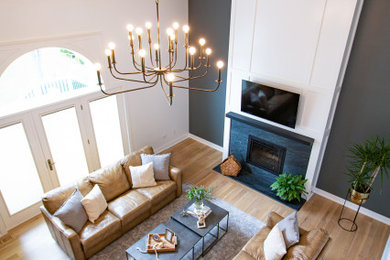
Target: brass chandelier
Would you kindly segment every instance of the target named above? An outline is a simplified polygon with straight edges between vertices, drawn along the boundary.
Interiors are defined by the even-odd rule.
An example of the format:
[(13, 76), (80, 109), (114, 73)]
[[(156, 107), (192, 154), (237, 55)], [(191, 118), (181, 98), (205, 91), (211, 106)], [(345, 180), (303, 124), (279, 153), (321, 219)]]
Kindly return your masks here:
[[(206, 92), (213, 92), (217, 91), (221, 83), (221, 72), (224, 65), (223, 61), (218, 61), (216, 65), (218, 69), (218, 73), (217, 86), (213, 89), (196, 88), (176, 85), (179, 83), (203, 77), (207, 74), (210, 67), (210, 56), (213, 51), (209, 48), (205, 48), (206, 39), (202, 38), (198, 41), (200, 46), (198, 61), (195, 61), (196, 48), (189, 45), (189, 26), (185, 24), (182, 28), (185, 40), (184, 45), (185, 63), (182, 68), (177, 68), (178, 50), (178, 30), (180, 26), (177, 22), (173, 23), (171, 27), (167, 29), (168, 39), (168, 57), (167, 64), (163, 65), (161, 50), (159, 6), (159, 0), (155, 0), (157, 16), (157, 42), (152, 45), (151, 30), (153, 24), (147, 21), (145, 25), (147, 32), (148, 49), (143, 48), (142, 39), (143, 29), (140, 27), (135, 28), (135, 32), (137, 40), (138, 51), (135, 46), (134, 27), (132, 24), (127, 25), (129, 43), (131, 51), (131, 59), (135, 70), (131, 72), (122, 72), (118, 70), (115, 55), (115, 45), (112, 41), (108, 45), (109, 49), (105, 50), (108, 64), (108, 68), (113, 78), (124, 81), (138, 83), (147, 85), (141, 87), (112, 92), (104, 91), (101, 76), (101, 66), (97, 63), (97, 72), (98, 82), (101, 92), (107, 95), (115, 95), (155, 87), (153, 86), (160, 85), (170, 106), (172, 105), (173, 93), (173, 88), (178, 88)], [(183, 74), (191, 72), (191, 76), (187, 77)], [(150, 60), (147, 65), (147, 55)]]

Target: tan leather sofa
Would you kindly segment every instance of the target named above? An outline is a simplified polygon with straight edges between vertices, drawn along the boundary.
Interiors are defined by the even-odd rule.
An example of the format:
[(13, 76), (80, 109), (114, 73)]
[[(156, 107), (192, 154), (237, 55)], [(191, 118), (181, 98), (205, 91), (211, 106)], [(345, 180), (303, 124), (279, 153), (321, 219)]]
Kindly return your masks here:
[[(181, 173), (179, 169), (170, 166), (170, 176), (171, 180), (157, 181), (158, 185), (154, 187), (131, 189), (131, 174), (128, 168), (129, 165), (136, 166), (141, 164), (140, 153), (153, 154), (153, 148), (148, 146), (138, 151), (126, 156), (116, 163), (112, 165), (98, 170), (74, 184), (57, 188), (45, 194), (42, 198), (43, 205), (41, 211), (51, 233), (53, 237), (68, 256), (74, 259), (85, 259), (90, 257), (110, 243), (176, 198), (181, 195), (182, 190)], [(104, 195), (107, 201), (108, 207), (104, 213), (93, 223), (88, 221), (80, 232), (76, 233), (73, 229), (63, 224), (61, 220), (53, 216), (55, 212), (66, 200), (73, 192), (76, 185), (84, 197), (92, 189), (95, 184), (98, 184)]]
[[(327, 232), (320, 228), (309, 231), (299, 228), (300, 238), (300, 242), (287, 250), (287, 254), (282, 259), (308, 260), (315, 259), (322, 259), (330, 242), (330, 238)], [(264, 260), (264, 241), (273, 227), (275, 225), (284, 218), (275, 212), (271, 212), (268, 216), (266, 226), (261, 229), (258, 233), (253, 236), (235, 257), (234, 260)]]

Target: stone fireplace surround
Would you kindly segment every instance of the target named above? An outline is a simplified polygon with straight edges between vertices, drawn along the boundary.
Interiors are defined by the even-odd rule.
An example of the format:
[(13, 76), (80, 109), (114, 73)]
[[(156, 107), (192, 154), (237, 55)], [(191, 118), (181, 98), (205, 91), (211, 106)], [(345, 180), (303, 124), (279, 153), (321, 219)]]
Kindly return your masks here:
[[(232, 178), (254, 189), (295, 209), (299, 209), (303, 204), (304, 200), (300, 203), (296, 201), (289, 203), (282, 200), (276, 196), (276, 192), (271, 190), (269, 186), (274, 182), (278, 174), (284, 172), (305, 177), (312, 147), (314, 139), (262, 122), (253, 119), (230, 111), (226, 116), (231, 119), (230, 143), (229, 150), (229, 154), (233, 154), (242, 165), (242, 169), (239, 175)], [(250, 139), (257, 141), (261, 144), (264, 143), (266, 152), (270, 154), (268, 156), (273, 161), (278, 161), (282, 163), (281, 168), (277, 167), (273, 170), (269, 168), (260, 166), (257, 162), (253, 162), (248, 153), (250, 150)]]

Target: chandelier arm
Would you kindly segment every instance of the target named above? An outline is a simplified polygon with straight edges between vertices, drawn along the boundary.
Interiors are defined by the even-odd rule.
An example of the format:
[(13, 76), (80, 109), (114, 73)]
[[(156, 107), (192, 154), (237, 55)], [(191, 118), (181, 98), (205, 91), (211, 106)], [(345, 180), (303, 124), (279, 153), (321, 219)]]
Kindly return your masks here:
[(142, 73), (142, 71), (132, 72), (121, 72), (117, 69), (116, 64), (113, 64), (113, 69), (114, 67), (115, 72), (121, 75), (138, 75)]
[(214, 92), (218, 90), (222, 81), (217, 81), (219, 80), (215, 81), (218, 83), (215, 89), (210, 89), (194, 88), (190, 87), (178, 86), (172, 85), (172, 87), (177, 88), (185, 89), (190, 90), (200, 91), (203, 92)]
[(174, 57), (174, 62), (172, 67), (173, 69), (176, 65), (177, 61), (177, 43), (175, 44)]
[(160, 74), (160, 84), (162, 89), (165, 97), (169, 105), (170, 103), (169, 96), (165, 90), (163, 84), (163, 80), (161, 78), (163, 78), (162, 74), (161, 76)]
[[(130, 79), (117, 77), (113, 72), (111, 68), (110, 70), (111, 74), (115, 79), (126, 81), (132, 82), (143, 83), (148, 83), (146, 84), (155, 83), (153, 82), (146, 81), (144, 80), (145, 81), (140, 80)], [(154, 79), (154, 78), (155, 77), (151, 78)]]
[[(131, 53), (133, 64), (133, 65), (138, 71), (142, 72), (142, 69), (140, 68), (141, 66), (142, 65), (138, 63), (135, 58), (134, 50), (133, 49)], [(149, 70), (153, 71), (155, 69), (151, 67), (145, 65), (145, 69), (146, 68)]]
[(150, 86), (140, 87), (138, 88), (125, 90), (121, 91), (111, 92), (111, 93), (104, 90), (103, 91), (102, 85), (104, 84), (98, 84), (100, 87), (101, 92), (106, 95), (110, 96), (112, 95), (121, 94), (134, 91), (139, 90), (141, 90), (154, 87), (159, 82), (157, 81)]
[(150, 60), (153, 67), (154, 67), (153, 57), (152, 52), (151, 42), (149, 42), (149, 46)]
[(188, 80), (201, 78), (208, 74), (208, 67), (207, 70), (204, 71), (203, 74), (195, 76), (185, 77), (177, 76), (177, 75), (175, 76), (181, 78), (181, 80), (177, 80), (173, 82), (176, 83), (186, 81)]

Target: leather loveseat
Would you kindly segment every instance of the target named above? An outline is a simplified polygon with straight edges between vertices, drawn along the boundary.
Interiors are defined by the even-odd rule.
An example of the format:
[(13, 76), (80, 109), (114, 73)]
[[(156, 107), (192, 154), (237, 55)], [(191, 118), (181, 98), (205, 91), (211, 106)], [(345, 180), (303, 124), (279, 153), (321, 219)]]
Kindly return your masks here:
[[(294, 245), (287, 250), (287, 254), (281, 259), (285, 260), (287, 259), (302, 260), (322, 259), (330, 242), (330, 238), (327, 232), (320, 228), (309, 231), (299, 228), (300, 238), (299, 243)], [(261, 229), (258, 233), (253, 236), (236, 256), (233, 260), (265, 260), (264, 251), (264, 242), (271, 230), (277, 223), (283, 219), (283, 218), (275, 212), (271, 212), (268, 216), (266, 226)]]
[[(91, 173), (86, 177), (78, 181), (74, 184), (63, 187), (59, 187), (43, 195), (42, 200), (43, 204), (41, 211), (51, 233), (51, 234), (58, 244), (70, 258), (79, 260), (89, 258), (110, 243), (176, 198), (181, 195), (182, 190), (181, 173), (179, 169), (170, 166), (169, 173), (171, 180), (157, 181), (157, 186), (145, 188), (141, 188), (133, 189), (132, 186), (129, 166), (136, 166), (141, 165), (140, 153), (153, 154), (153, 148), (148, 146), (138, 151), (126, 156), (114, 164)], [(90, 192), (95, 184), (98, 184), (107, 202), (108, 206), (104, 213), (92, 224), (89, 220), (78, 234), (67, 226), (58, 218), (53, 216), (56, 211), (67, 199), (77, 187), (82, 194), (84, 196)]]

